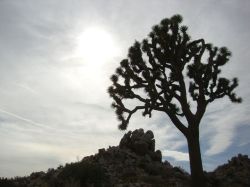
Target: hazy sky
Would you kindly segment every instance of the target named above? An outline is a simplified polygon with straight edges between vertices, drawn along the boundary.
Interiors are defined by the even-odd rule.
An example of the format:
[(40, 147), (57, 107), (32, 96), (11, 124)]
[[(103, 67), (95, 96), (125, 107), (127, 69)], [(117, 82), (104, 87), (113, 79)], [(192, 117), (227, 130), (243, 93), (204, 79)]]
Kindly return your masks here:
[[(120, 139), (124, 133), (118, 130), (116, 117), (114, 111), (109, 107), (112, 101), (109, 97), (106, 90), (111, 83), (109, 78), (121, 60), (127, 56), (127, 50), (135, 40), (142, 40), (151, 31), (151, 27), (159, 22), (164, 18), (178, 13), (184, 16), (184, 24), (189, 27), (189, 33), (193, 39), (203, 38), (217, 46), (226, 46), (231, 50), (233, 55), (229, 63), (224, 69), (223, 74), (228, 77), (239, 77), (240, 85), (236, 91), (243, 99), (243, 104), (231, 104), (227, 98), (213, 103), (209, 106), (201, 124), (201, 141), (203, 161), (205, 170), (212, 170), (219, 164), (224, 163), (233, 156), (239, 153), (250, 154), (250, 102), (248, 98), (250, 94), (249, 82), (250, 36), (250, 0), (171, 0), (76, 0), (0, 0), (0, 176), (20, 176), (27, 175), (34, 171), (43, 170), (80, 159), (84, 156), (96, 153), (99, 148), (118, 145)], [(156, 148), (162, 150), (164, 158), (168, 160), (173, 164), (187, 169), (189, 166), (186, 142), (185, 138), (175, 129), (167, 117), (160, 113), (154, 113), (151, 119), (141, 117), (139, 114), (134, 116), (127, 130), (141, 128), (153, 130), (156, 137)]]

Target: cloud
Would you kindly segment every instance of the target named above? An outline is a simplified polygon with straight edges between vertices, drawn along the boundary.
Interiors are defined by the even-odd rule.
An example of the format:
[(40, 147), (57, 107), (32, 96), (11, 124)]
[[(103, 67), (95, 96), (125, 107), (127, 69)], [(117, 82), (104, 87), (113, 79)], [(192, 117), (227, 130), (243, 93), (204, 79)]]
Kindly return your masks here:
[(177, 161), (189, 161), (189, 157), (188, 153), (180, 152), (181, 151), (167, 150), (163, 150), (162, 153), (163, 157), (171, 157), (175, 159)]
[(3, 114), (7, 114), (13, 117), (26, 122), (30, 124), (40, 128), (44, 128), (45, 126), (45, 125), (35, 122), (31, 120), (18, 115), (7, 111), (0, 108), (0, 112), (5, 113)]
[[(227, 150), (234, 142), (235, 138), (237, 135), (237, 128), (242, 127), (240, 126), (245, 126), (245, 128), (249, 128), (249, 123), (250, 119), (248, 114), (249, 110), (249, 104), (247, 103), (240, 105), (234, 105), (228, 102), (223, 105), (223, 99), (220, 103), (216, 103), (210, 110), (215, 112), (208, 113), (201, 125), (202, 131), (201, 136), (209, 136), (208, 143), (209, 147), (204, 153), (209, 156), (218, 154), (223, 152)], [(216, 111), (215, 107), (218, 107)]]

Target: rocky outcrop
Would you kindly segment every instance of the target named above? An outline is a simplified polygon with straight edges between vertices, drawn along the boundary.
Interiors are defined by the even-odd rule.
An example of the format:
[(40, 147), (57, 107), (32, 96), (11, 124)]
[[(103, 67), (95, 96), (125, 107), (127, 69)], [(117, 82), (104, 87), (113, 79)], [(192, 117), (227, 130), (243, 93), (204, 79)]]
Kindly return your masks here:
[[(161, 151), (157, 150), (155, 152), (155, 141), (153, 132), (151, 131), (144, 132), (144, 129), (138, 129), (134, 131), (130, 131), (124, 135), (119, 144), (119, 146), (113, 146), (106, 149), (105, 148), (99, 149), (98, 153), (84, 158), (79, 162), (67, 164), (56, 169), (50, 169), (46, 172), (36, 172), (27, 177), (20, 177), (13, 179), (0, 179), (0, 187), (4, 186), (5, 187), (190, 187), (190, 175), (182, 169), (177, 167), (174, 167), (167, 161), (162, 162), (162, 158)], [(250, 160), (248, 156), (239, 154), (237, 157), (233, 157), (228, 163), (218, 167), (214, 172), (205, 173), (207, 181), (208, 187), (246, 187), (250, 186)]]
[(42, 187), (46, 186), (53, 187), (93, 187), (97, 186), (104, 187), (162, 187), (168, 186), (175, 187), (189, 187), (189, 174), (180, 168), (174, 167), (167, 161), (162, 162), (162, 156), (160, 150), (155, 151), (155, 141), (153, 132), (151, 131), (144, 132), (144, 129), (138, 129), (134, 131), (130, 131), (124, 135), (119, 144), (119, 146), (113, 146), (106, 149), (99, 149), (97, 154), (83, 158), (82, 161), (75, 163), (67, 164), (63, 167), (55, 169), (50, 169), (47, 173), (41, 172), (34, 173), (27, 177), (26, 183), (21, 185), (29, 187)]
[(226, 187), (249, 187), (250, 185), (250, 160), (247, 155), (244, 155), (238, 154), (238, 156), (234, 157), (230, 160), (229, 159), (228, 163), (221, 166), (219, 166), (212, 172), (208, 173), (208, 179), (211, 186)]
[(107, 175), (112, 182), (112, 186), (122, 187), (129, 186), (133, 187), (135, 186), (152, 187), (156, 185), (161, 186), (166, 186), (167, 184), (170, 186), (188, 186), (189, 182), (189, 176), (187, 173), (180, 169), (172, 167), (168, 162), (162, 163), (162, 156), (160, 150), (155, 151), (155, 144), (154, 135), (152, 131), (148, 131), (146, 132), (142, 129), (138, 129), (134, 131), (130, 131), (124, 135), (120, 142), (118, 147), (110, 147), (106, 150), (100, 148), (98, 153), (90, 158), (91, 162), (95, 162), (101, 165), (105, 168)]
[(160, 150), (155, 151), (155, 142), (154, 135), (152, 131), (147, 131), (145, 134), (143, 129), (138, 129), (132, 132), (130, 131), (124, 135), (120, 142), (119, 147), (119, 148), (124, 149), (128, 149), (139, 155), (143, 156), (148, 155), (153, 161), (157, 161), (161, 162), (162, 158), (162, 155)]

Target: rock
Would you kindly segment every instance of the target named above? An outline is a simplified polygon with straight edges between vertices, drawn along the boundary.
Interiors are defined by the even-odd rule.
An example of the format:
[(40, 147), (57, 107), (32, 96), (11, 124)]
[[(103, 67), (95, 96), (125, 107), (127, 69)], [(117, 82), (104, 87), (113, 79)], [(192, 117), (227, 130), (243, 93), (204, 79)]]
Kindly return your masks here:
[(155, 151), (155, 144), (154, 135), (152, 131), (147, 131), (145, 134), (143, 129), (136, 129), (136, 130), (132, 132), (130, 131), (124, 135), (120, 142), (119, 147), (123, 149), (129, 149), (136, 153), (137, 154), (142, 156), (146, 154), (151, 153)]
[[(190, 187), (190, 175), (181, 168), (174, 167), (167, 161), (162, 162), (162, 155), (160, 150), (155, 151), (154, 147), (155, 143), (154, 136), (152, 131), (148, 131), (144, 133), (144, 129), (138, 129), (132, 132), (130, 131), (123, 136), (120, 142), (119, 146), (113, 146), (106, 149), (99, 149), (97, 154), (83, 158), (81, 161), (74, 163), (67, 164), (56, 169), (50, 169), (46, 172), (36, 172), (27, 177), (11, 179), (9, 181), (14, 183), (16, 187), (20, 187), (24, 186), (31, 187), (41, 187), (48, 186), (53, 187), (62, 186), (83, 186), (124, 187), (163, 187), (167, 186)], [(250, 160), (248, 156), (239, 154), (237, 157), (234, 157), (225, 164), (219, 167), (213, 172), (205, 173), (208, 185), (208, 187), (243, 187), (250, 186)], [(0, 178), (0, 184), (9, 182)]]
[(163, 164), (157, 163), (151, 163), (153, 162), (146, 164), (145, 169), (146, 172), (151, 175), (160, 175), (162, 171), (163, 166), (161, 165)]
[(162, 160), (162, 154), (160, 150), (155, 151), (157, 152), (152, 152), (151, 155), (150, 155), (153, 161), (161, 162)]
[(153, 139), (149, 142), (148, 146), (149, 150), (153, 152), (155, 151), (155, 140)]
[(144, 136), (146, 137), (146, 139), (152, 140), (154, 137), (154, 135), (152, 131), (150, 130), (146, 132)]
[(239, 154), (238, 156), (234, 157), (230, 160), (229, 159), (228, 163), (221, 166), (217, 167), (214, 172), (211, 172), (207, 174), (208, 181), (209, 180), (212, 184), (213, 187), (215, 185), (220, 186), (240, 186), (238, 187), (245, 186), (250, 186), (250, 160), (247, 155), (243, 155)]
[(136, 130), (132, 132), (131, 139), (132, 142), (139, 141), (137, 140), (141, 139), (144, 134), (144, 130), (142, 129), (136, 129)]
[(99, 149), (98, 152), (100, 154), (104, 154), (105, 152), (105, 148), (101, 148), (103, 149)]
[(121, 148), (127, 148), (131, 147), (131, 136), (132, 132), (130, 131), (124, 135), (120, 141), (119, 146)]
[(133, 143), (133, 147), (132, 150), (139, 155), (143, 155), (142, 156), (149, 152), (148, 145), (146, 142), (139, 140)]
[(173, 166), (166, 160), (162, 163), (168, 168), (172, 168)]

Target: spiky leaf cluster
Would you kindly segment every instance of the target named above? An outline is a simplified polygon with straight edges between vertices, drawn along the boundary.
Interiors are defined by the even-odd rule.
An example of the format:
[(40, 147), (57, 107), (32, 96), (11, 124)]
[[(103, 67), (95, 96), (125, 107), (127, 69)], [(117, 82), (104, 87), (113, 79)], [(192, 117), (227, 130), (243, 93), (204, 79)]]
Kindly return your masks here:
[[(126, 129), (132, 115), (139, 110), (142, 110), (142, 114), (151, 116), (153, 110), (165, 112), (179, 129), (183, 132), (185, 127), (177, 117), (185, 116), (188, 122), (196, 119), (199, 121), (205, 111), (207, 104), (217, 99), (227, 95), (233, 102), (239, 102), (242, 100), (236, 97), (234, 90), (238, 83), (236, 77), (232, 81), (218, 76), (221, 71), (220, 67), (227, 63), (231, 54), (226, 47), (219, 48), (214, 47), (210, 44), (208, 44), (202, 39), (192, 41), (190, 37), (187, 33), (188, 28), (181, 25), (182, 19), (181, 15), (176, 15), (168, 19), (163, 19), (159, 25), (154, 26), (148, 37), (141, 42), (136, 41), (133, 46), (129, 49), (128, 58), (122, 60), (114, 75), (110, 76), (113, 84), (108, 90), (109, 94), (113, 98), (114, 102), (112, 106), (116, 111), (118, 118), (121, 122), (119, 129)], [(197, 111), (193, 114), (190, 109), (187, 97), (188, 92), (193, 100), (197, 103)], [(139, 104), (131, 109), (124, 105), (127, 99), (137, 100)], [(146, 94), (142, 94), (139, 90), (143, 90)], [(208, 58), (204, 60), (205, 53)], [(185, 79), (188, 78), (188, 86)]]

